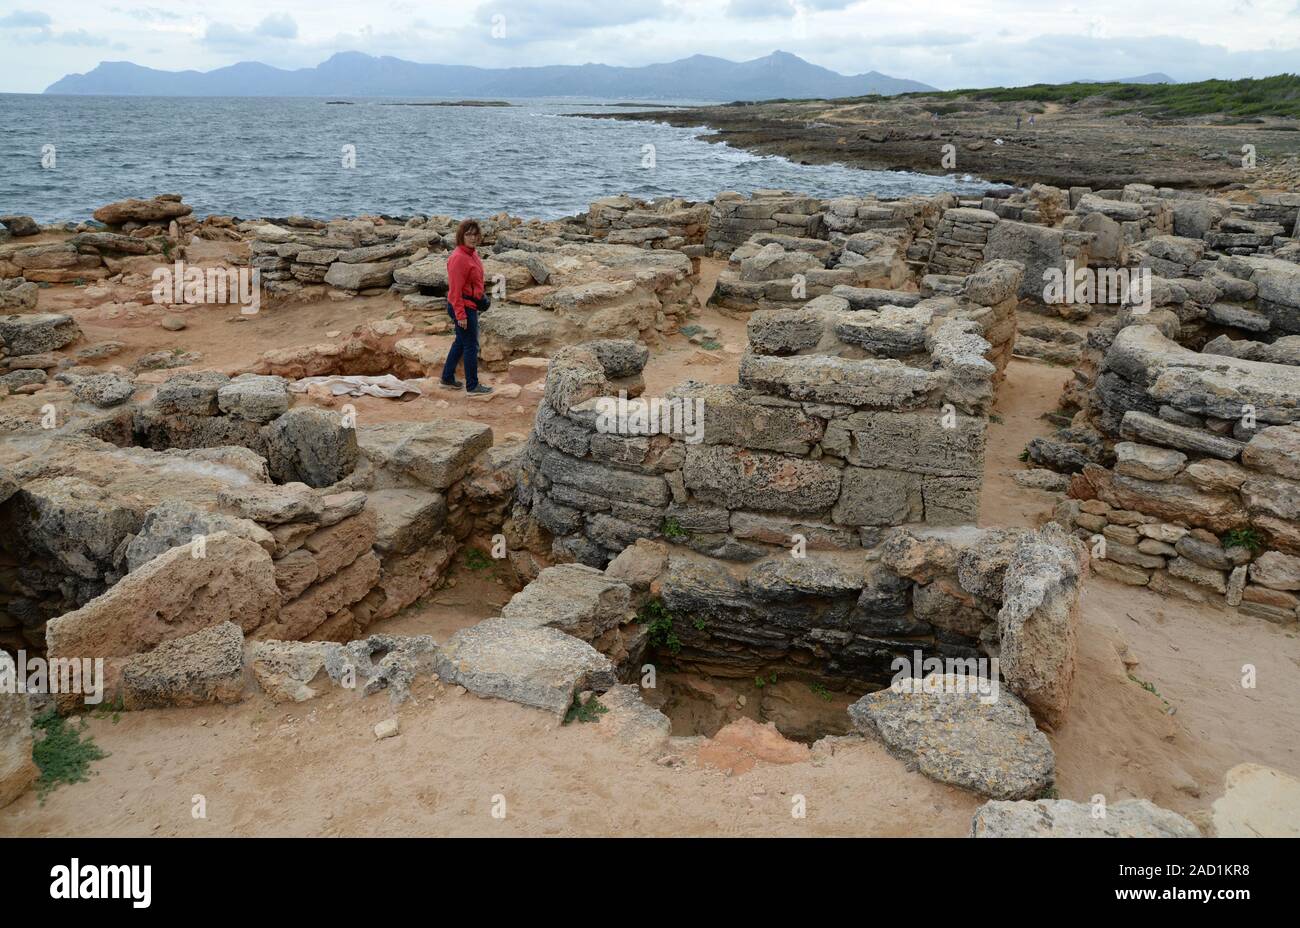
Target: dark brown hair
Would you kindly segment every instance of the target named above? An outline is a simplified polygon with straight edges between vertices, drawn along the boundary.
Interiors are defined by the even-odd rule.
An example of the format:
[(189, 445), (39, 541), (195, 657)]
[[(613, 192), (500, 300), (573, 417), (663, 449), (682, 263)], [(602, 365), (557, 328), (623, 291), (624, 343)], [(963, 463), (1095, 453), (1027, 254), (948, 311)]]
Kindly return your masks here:
[(465, 219), (460, 222), (456, 230), (455, 239), (457, 245), (465, 245), (465, 235), (471, 231), (477, 231), (482, 237), (482, 231), (478, 221), (471, 219)]

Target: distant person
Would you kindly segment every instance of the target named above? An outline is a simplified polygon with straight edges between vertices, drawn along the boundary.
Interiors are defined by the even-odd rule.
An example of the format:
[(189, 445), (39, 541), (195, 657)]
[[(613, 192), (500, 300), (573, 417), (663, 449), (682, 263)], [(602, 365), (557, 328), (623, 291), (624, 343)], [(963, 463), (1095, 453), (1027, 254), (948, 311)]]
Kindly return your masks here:
[(933, 124), (937, 124), (939, 120), (939, 116), (937, 112), (932, 112), (931, 117), (931, 121)]
[(1022, 118), (1020, 114), (1017, 114), (1016, 123), (1016, 130), (1020, 130), (1021, 126), (1021, 122)]
[(455, 379), (456, 368), (463, 358), (466, 393), (475, 395), (490, 394), (493, 389), (478, 383), (478, 315), (491, 305), (484, 290), (484, 272), (481, 259), (476, 250), (482, 238), (481, 228), (477, 220), (465, 219), (458, 225), (455, 238), (456, 246), (447, 262), (448, 287), (447, 310), (455, 325), (455, 340), (447, 357), (441, 376), (443, 387), (455, 389), (463, 385)]
[(1035, 114), (1030, 113), (1029, 117), (1028, 124), (1031, 128), (1035, 126)]

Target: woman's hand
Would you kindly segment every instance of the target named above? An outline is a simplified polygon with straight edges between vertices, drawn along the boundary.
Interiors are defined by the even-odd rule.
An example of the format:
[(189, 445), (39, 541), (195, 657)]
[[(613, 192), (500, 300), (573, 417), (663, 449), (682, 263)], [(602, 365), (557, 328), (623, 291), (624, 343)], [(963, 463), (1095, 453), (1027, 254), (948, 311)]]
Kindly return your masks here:
[(467, 319), (457, 319), (456, 323), (459, 328), (465, 329), (467, 326)]

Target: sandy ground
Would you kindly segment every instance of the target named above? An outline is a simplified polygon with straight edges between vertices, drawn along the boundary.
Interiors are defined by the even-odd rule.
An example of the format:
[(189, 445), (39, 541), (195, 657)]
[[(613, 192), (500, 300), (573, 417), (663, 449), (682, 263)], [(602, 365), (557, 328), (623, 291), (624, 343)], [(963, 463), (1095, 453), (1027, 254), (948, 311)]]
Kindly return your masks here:
[[(336, 690), (302, 705), (282, 706), (258, 695), (236, 706), (91, 716), (88, 730), (108, 754), (85, 783), (59, 787), (42, 804), (31, 791), (0, 813), (2, 835), (965, 835), (979, 799), (916, 774), (871, 742), (844, 743), (806, 763), (764, 764), (733, 777), (698, 762), (690, 745), (677, 745), (678, 767), (635, 755), (593, 723), (561, 727), (541, 712), (424, 683), (396, 710), (383, 695), (364, 699)], [(1082, 602), (1078, 668), (1071, 719), (1050, 737), (1056, 750), (1059, 796), (1072, 799), (1144, 797), (1203, 821), (1231, 766), (1248, 760), (1300, 775), (1300, 691), (1298, 634), (1261, 621), (1093, 578)], [(1028, 438), (1043, 431), (1039, 416), (1054, 407), (1068, 369), (1014, 360), (990, 430), (982, 524), (1035, 525), (1052, 510), (1053, 495), (1017, 488), (1009, 477)], [(306, 316), (328, 328), (386, 315), (393, 306), (363, 301), (295, 307), (286, 317), (232, 325), (215, 316), (181, 332), (183, 347), (234, 362), (280, 344), (299, 344)], [(489, 573), (459, 568), (444, 587), (375, 630), (402, 634), (430, 633), (438, 640), (497, 611), (511, 591)], [(706, 356), (678, 335), (646, 370), (647, 390), (654, 394), (687, 377), (718, 383), (733, 380), (745, 325), (705, 309), (697, 322), (717, 331), (724, 348)], [(465, 401), (465, 412), (434, 407), (438, 397), (400, 404), (375, 399), (376, 415), (466, 415), (526, 433), (533, 413)], [(377, 743), (372, 726), (392, 716), (400, 721), (401, 735)], [(699, 288), (702, 303), (722, 262), (709, 262)], [(163, 332), (154, 325), (137, 343), (156, 347)], [(1256, 668), (1257, 687), (1242, 689), (1243, 666)], [(791, 816), (797, 795), (806, 798), (806, 818)], [(207, 818), (192, 815), (201, 796)]]
[[(137, 712), (89, 719), (89, 732), (110, 756), (96, 763), (90, 780), (51, 792), (43, 804), (30, 792), (0, 813), (2, 835), (965, 835), (978, 798), (915, 774), (870, 741), (843, 745), (831, 756), (791, 765), (764, 764), (733, 778), (698, 762), (689, 748), (681, 749), (682, 766), (660, 766), (653, 754), (638, 758), (594, 724), (558, 727), (548, 715), (521, 706), (421, 684), (410, 701), (394, 711), (384, 695), (363, 699), (335, 690), (305, 705), (281, 706), (259, 695), (237, 706)], [(1300, 775), (1300, 707), (1295, 680), (1300, 648), (1293, 631), (1093, 579), (1084, 597), (1074, 704), (1069, 722), (1050, 736), (1056, 750), (1059, 796), (1080, 801), (1142, 797), (1203, 821), (1229, 767), (1248, 760)], [(509, 591), (462, 572), (454, 585), (385, 624), (384, 631), (444, 635), (491, 613)], [(400, 721), (400, 736), (376, 743), (371, 729), (390, 716)], [(1239, 686), (1244, 663), (1257, 667), (1258, 688), (1245, 691)], [(791, 816), (795, 795), (806, 797), (807, 818)], [(192, 817), (196, 796), (206, 801), (206, 820)], [(498, 796), (505, 796), (505, 819), (491, 815)]]
[(1007, 378), (998, 389), (986, 438), (984, 486), (978, 523), (982, 526), (1035, 527), (1050, 518), (1059, 494), (1018, 487), (1011, 475), (1028, 467), (1018, 459), (1030, 439), (1046, 434), (1052, 429), (1040, 417), (1056, 408), (1064, 386), (1073, 375), (1072, 369), (1013, 358), (1006, 371)]

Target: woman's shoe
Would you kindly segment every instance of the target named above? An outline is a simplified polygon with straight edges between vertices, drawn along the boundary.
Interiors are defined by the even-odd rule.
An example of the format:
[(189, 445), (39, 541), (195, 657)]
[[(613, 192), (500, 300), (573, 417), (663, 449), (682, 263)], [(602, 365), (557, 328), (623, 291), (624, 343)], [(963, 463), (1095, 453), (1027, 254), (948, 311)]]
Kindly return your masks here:
[(469, 395), (484, 395), (493, 393), (493, 388), (482, 385), (479, 385), (474, 388), (466, 391)]
[(450, 389), (460, 389), (463, 385), (463, 383), (457, 380), (448, 381), (440, 379), (440, 383), (443, 388)]

